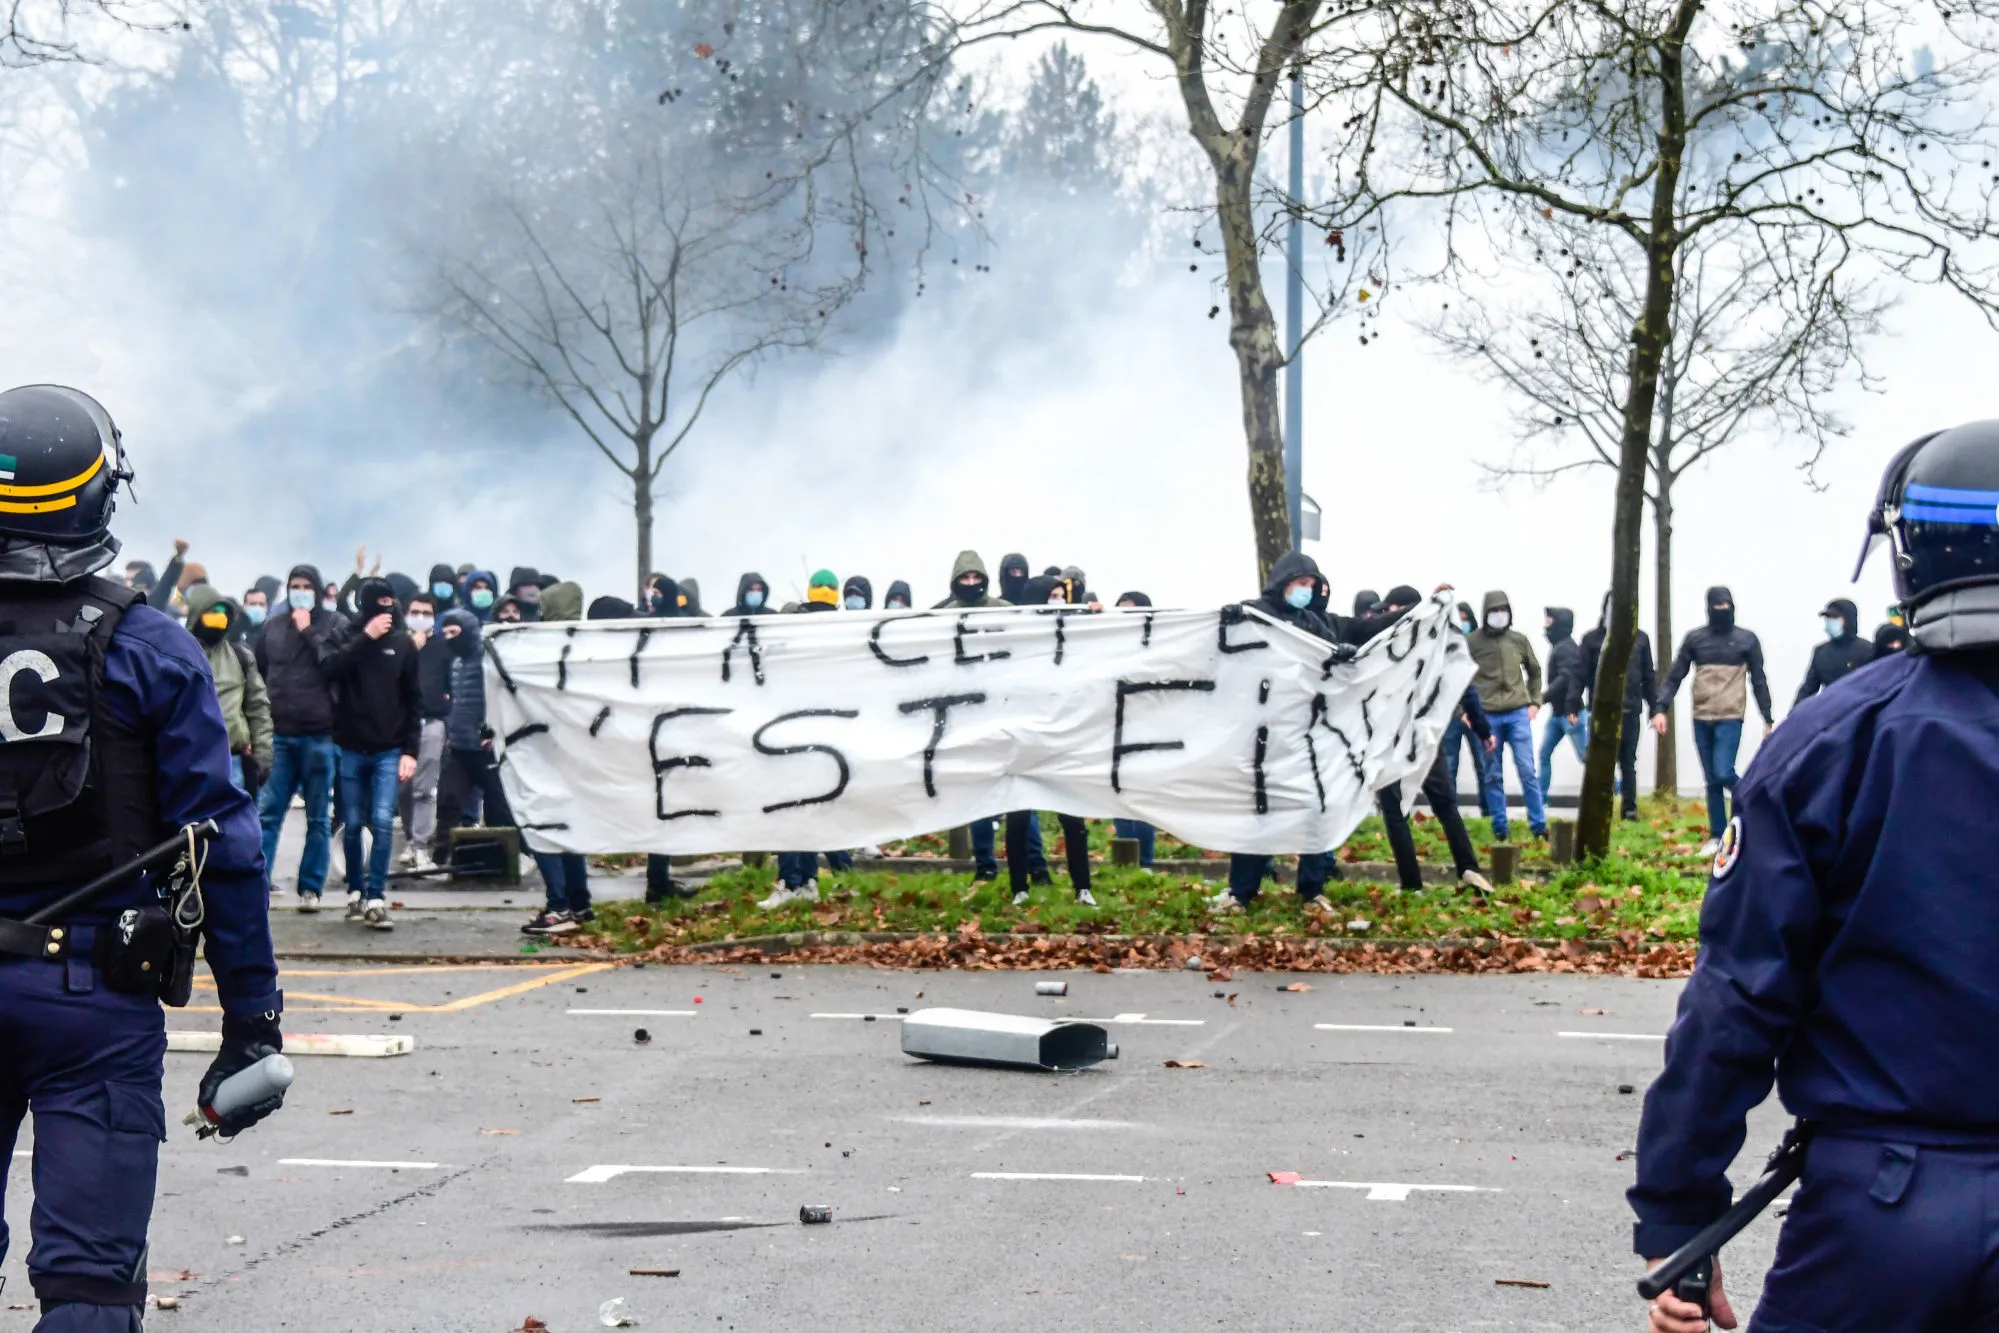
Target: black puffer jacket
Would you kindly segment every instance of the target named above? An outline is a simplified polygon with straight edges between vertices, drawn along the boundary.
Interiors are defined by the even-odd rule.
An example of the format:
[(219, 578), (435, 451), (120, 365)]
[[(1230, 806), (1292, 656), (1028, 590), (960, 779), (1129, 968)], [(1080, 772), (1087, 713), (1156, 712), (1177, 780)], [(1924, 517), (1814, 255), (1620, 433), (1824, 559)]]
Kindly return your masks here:
[(1858, 612), (1854, 602), (1844, 599), (1837, 599), (1827, 604), (1825, 610), (1844, 624), (1840, 635), (1817, 646), (1814, 650), (1806, 675), (1794, 702), (1794, 707), (1874, 659), (1877, 654), (1874, 644), (1858, 635)]
[(325, 669), (325, 661), (344, 641), (350, 629), (345, 617), (317, 606), (318, 592), (325, 585), (316, 566), (300, 565), (292, 569), (286, 579), (310, 579), (315, 589), (315, 605), (307, 628), (302, 632), (295, 626), (289, 604), (280, 602), (255, 641), (255, 660), (269, 692), (275, 734), (282, 736), (331, 735), (335, 720), (335, 688)]
[(460, 635), (448, 642), (452, 655), (450, 669), (451, 706), (447, 722), (447, 742), (452, 750), (479, 750), (485, 727), (484, 673), (481, 646), (481, 627), (474, 612), (460, 608), (446, 613), (443, 624), (460, 626)]
[(1585, 687), (1582, 671), (1582, 653), (1573, 638), (1574, 614), (1569, 608), (1549, 607), (1544, 609), (1551, 623), (1547, 631), (1550, 652), (1545, 668), (1543, 703), (1557, 714), (1566, 717), (1578, 715), (1584, 707)]

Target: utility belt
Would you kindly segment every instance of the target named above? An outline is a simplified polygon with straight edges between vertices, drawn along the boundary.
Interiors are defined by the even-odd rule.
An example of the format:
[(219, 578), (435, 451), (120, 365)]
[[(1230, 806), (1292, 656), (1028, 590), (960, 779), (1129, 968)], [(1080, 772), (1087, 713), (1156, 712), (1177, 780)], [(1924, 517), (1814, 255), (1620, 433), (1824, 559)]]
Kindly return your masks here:
[[(182, 829), (181, 833), (20, 921), (0, 918), (0, 954), (65, 963), (88, 956), (110, 991), (151, 996), (171, 1007), (185, 1007), (191, 996), (199, 934), (206, 915), (199, 875), (206, 858), (206, 840), (217, 831), (212, 820)], [(174, 865), (159, 884), (156, 903), (122, 910), (114, 920), (103, 924), (78, 923), (73, 918), (97, 900), (127, 886), (133, 876), (169, 862)]]

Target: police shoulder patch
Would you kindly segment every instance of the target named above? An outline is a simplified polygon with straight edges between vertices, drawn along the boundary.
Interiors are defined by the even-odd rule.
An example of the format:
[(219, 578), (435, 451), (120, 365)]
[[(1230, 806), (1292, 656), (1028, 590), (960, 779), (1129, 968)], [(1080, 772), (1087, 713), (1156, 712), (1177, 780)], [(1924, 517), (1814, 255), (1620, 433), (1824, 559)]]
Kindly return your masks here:
[(1739, 859), (1742, 847), (1742, 824), (1739, 816), (1735, 816), (1730, 821), (1723, 835), (1713, 864), (1712, 877), (1718, 880), (1724, 878), (1730, 873)]

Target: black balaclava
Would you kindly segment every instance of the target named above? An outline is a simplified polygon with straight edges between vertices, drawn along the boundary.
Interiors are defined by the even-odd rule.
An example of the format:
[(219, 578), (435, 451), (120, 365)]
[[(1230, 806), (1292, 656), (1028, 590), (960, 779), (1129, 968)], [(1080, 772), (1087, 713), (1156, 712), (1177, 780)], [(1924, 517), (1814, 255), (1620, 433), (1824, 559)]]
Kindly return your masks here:
[(354, 595), (355, 602), (354, 623), (357, 628), (363, 626), (380, 614), (390, 614), (392, 630), (402, 628), (402, 605), (392, 584), (381, 578), (368, 578), (359, 583)]
[(1380, 594), (1370, 589), (1363, 589), (1355, 594), (1353, 605), (1353, 615), (1357, 617), (1366, 617), (1375, 613), (1381, 601)]
[(977, 606), (982, 604), (986, 597), (987, 581), (985, 575), (979, 575), (977, 583), (969, 586), (954, 578), (951, 588), (952, 596), (961, 606)]
[(1397, 614), (1405, 613), (1420, 604), (1423, 599), (1417, 589), (1409, 585), (1398, 585), (1390, 589), (1383, 600), (1385, 608)]
[(1000, 597), (1010, 603), (1019, 604), (1029, 576), (1029, 567), (1026, 557), (1019, 553), (1009, 553), (1002, 560), (1000, 567)]
[[(1719, 633), (1725, 633), (1733, 629), (1735, 624), (1735, 611), (1732, 595), (1727, 587), (1718, 585), (1709, 588), (1706, 594), (1707, 622), (1709, 628)], [(1726, 609), (1718, 609), (1719, 603), (1727, 603)]]

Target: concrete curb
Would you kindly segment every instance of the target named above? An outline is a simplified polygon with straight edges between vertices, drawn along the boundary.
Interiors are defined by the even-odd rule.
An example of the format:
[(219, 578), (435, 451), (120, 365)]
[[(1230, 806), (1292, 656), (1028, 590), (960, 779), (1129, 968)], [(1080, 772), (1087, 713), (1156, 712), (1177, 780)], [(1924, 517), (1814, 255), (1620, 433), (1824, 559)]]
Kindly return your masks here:
[(354, 962), (405, 965), (442, 964), (527, 964), (570, 963), (600, 961), (605, 955), (574, 949), (538, 951), (532, 954), (510, 953), (452, 953), (279, 950), (274, 955), (279, 962)]
[[(1468, 949), (1484, 954), (1516, 942), (1538, 948), (1563, 948), (1567, 941), (1557, 938), (1509, 937), (1503, 940), (1444, 937), (1431, 939), (1390, 937), (1376, 938), (1199, 934), (1179, 935), (1075, 935), (988, 933), (975, 937), (985, 942), (1024, 943), (1045, 940), (1064, 946), (1151, 944), (1204, 944), (1210, 940), (1232, 943), (1263, 939), (1281, 939), (1289, 943), (1309, 943), (1323, 948), (1356, 950), (1368, 947), (1399, 949), (1421, 948)], [(955, 941), (957, 935), (929, 932), (890, 932), (803, 931), (745, 937), (724, 941), (709, 941), (681, 946), (688, 953), (713, 953), (751, 947), (773, 953), (815, 947), (849, 947), (867, 944), (898, 943), (927, 938)], [(1578, 941), (1587, 952), (1614, 953), (1619, 946), (1616, 940), (1587, 939)], [(622, 959), (640, 955), (597, 955)]]

